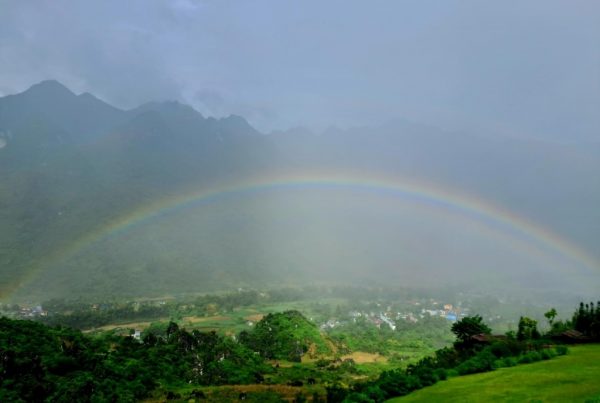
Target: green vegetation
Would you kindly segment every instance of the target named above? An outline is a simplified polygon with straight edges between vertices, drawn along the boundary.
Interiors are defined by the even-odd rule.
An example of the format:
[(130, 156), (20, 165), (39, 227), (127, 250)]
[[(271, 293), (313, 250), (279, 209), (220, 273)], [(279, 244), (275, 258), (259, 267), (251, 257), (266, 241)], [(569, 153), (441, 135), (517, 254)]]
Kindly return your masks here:
[(262, 373), (269, 372), (271, 368), (244, 346), (228, 338), (213, 333), (187, 332), (171, 322), (164, 338), (149, 334), (140, 342), (129, 336), (108, 336), (91, 338), (68, 328), (50, 328), (41, 324), (27, 321), (18, 321), (2, 318), (0, 322), (0, 401), (38, 401), (47, 399), (53, 401), (84, 401), (90, 399), (97, 401), (134, 401), (147, 396), (158, 387), (165, 390), (181, 387), (190, 383), (202, 385), (236, 384), (253, 383), (260, 379)]
[(256, 326), (252, 331), (243, 331), (239, 336), (240, 342), (267, 359), (283, 359), (296, 362), (300, 362), (303, 355), (311, 350), (312, 355), (321, 354), (331, 354), (331, 350), (325, 343), (315, 324), (310, 322), (298, 311), (288, 311), (283, 313), (267, 314)]
[[(174, 322), (166, 324), (155, 323), (143, 332), (141, 340), (133, 337), (133, 329), (127, 332), (119, 330), (90, 335), (65, 327), (49, 327), (40, 323), (0, 318), (0, 401), (81, 400), (109, 401), (117, 398), (121, 401), (135, 401), (146, 397), (175, 398), (193, 398), (206, 394), (235, 392), (200, 388), (219, 385), (253, 385), (242, 390), (252, 399), (259, 401), (279, 393), (294, 396), (301, 392), (320, 396), (325, 394), (324, 385), (342, 382), (348, 385), (354, 377), (370, 377), (379, 375), (359, 366), (351, 359), (334, 358), (334, 344), (297, 310), (267, 315), (250, 330), (244, 331), (237, 335), (220, 335), (215, 332), (186, 331)], [(323, 357), (318, 360), (300, 363), (304, 356)], [(281, 385), (289, 387), (279, 391)]]
[[(562, 337), (566, 335), (550, 332), (544, 336), (537, 330), (537, 321), (521, 316), (517, 334), (509, 332), (505, 335), (492, 336), (489, 328), (479, 315), (464, 318), (452, 325), (452, 331), (457, 337), (453, 347), (437, 350), (433, 356), (424, 358), (417, 363), (409, 365), (405, 370), (384, 371), (376, 380), (357, 384), (348, 390), (338, 387), (328, 389), (328, 401), (337, 402), (379, 402), (395, 396), (402, 396), (444, 380), (449, 376), (473, 374), (492, 371), (498, 368), (515, 366), (553, 358), (567, 353), (566, 347), (560, 345), (554, 348), (551, 346), (552, 338)], [(575, 336), (576, 342), (595, 340), (595, 329), (598, 310), (593, 304), (580, 305), (571, 322), (565, 322), (562, 326), (566, 327), (579, 324), (579, 331), (586, 336), (582, 338), (579, 333), (567, 332), (568, 337)], [(550, 311), (547, 318), (553, 320), (557, 313)]]
[(471, 317), (467, 317), (453, 324), (451, 330), (456, 335), (458, 348), (464, 348), (471, 347), (473, 343), (473, 336), (481, 334), (490, 334), (491, 330), (483, 321), (482, 317), (478, 315)]
[(600, 341), (600, 302), (599, 300), (595, 307), (593, 302), (584, 305), (583, 301), (573, 316), (572, 323), (574, 329), (580, 331), (585, 335), (597, 341)]
[(360, 318), (340, 325), (328, 331), (328, 335), (341, 346), (345, 347), (350, 351), (361, 351), (380, 354), (389, 357), (391, 362), (404, 364), (404, 366), (419, 359), (452, 342), (452, 336), (449, 330), (449, 321), (440, 317), (432, 317), (427, 315), (417, 322), (401, 320), (395, 321), (395, 331), (386, 325), (382, 325), (378, 328), (364, 318)]
[(507, 401), (522, 402), (526, 401), (561, 402), (572, 402), (597, 401), (600, 396), (600, 384), (597, 379), (600, 369), (600, 344), (571, 347), (567, 355), (551, 360), (509, 368), (502, 368), (492, 372), (453, 378), (435, 385), (415, 392), (407, 396), (390, 400), (390, 402), (478, 402)]
[[(0, 401), (80, 400), (103, 401), (109, 400), (132, 401), (143, 399), (180, 400), (205, 398), (211, 401), (226, 401), (236, 396), (252, 401), (323, 399), (332, 402), (381, 402), (392, 397), (405, 395), (447, 379), (543, 361), (567, 354), (567, 348), (555, 342), (572, 337), (576, 342), (594, 341), (598, 308), (593, 304), (581, 305), (569, 321), (555, 321), (556, 313), (549, 310), (550, 331), (544, 334), (538, 330), (536, 320), (521, 315), (517, 332), (509, 332), (505, 335), (493, 335), (481, 316), (465, 316), (450, 326), (447, 320), (430, 314), (438, 311), (423, 309), (422, 314), (396, 312), (398, 319), (392, 320), (396, 309), (401, 309), (399, 303), (358, 301), (353, 305), (342, 305), (342, 301), (333, 298), (328, 304), (306, 302), (311, 314), (319, 318), (320, 326), (295, 309), (263, 314), (256, 301), (268, 297), (263, 293), (241, 292), (230, 295), (200, 297), (192, 303), (158, 301), (154, 302), (98, 305), (71, 311), (72, 305), (63, 304), (63, 314), (35, 317), (45, 321), (77, 317), (94, 322), (94, 312), (103, 318), (103, 311), (121, 312), (128, 317), (140, 312), (168, 312), (173, 320), (145, 322), (144, 330), (117, 326), (85, 334), (71, 328), (5, 318), (0, 319)], [(261, 308), (287, 308), (290, 302), (281, 297), (280, 303), (271, 299)], [(199, 310), (210, 316), (183, 316)], [(218, 331), (209, 330), (218, 323), (225, 323)], [(451, 331), (456, 338), (453, 345), (447, 335)], [(40, 306), (25, 313), (40, 312)], [(582, 364), (582, 371), (590, 369)]]

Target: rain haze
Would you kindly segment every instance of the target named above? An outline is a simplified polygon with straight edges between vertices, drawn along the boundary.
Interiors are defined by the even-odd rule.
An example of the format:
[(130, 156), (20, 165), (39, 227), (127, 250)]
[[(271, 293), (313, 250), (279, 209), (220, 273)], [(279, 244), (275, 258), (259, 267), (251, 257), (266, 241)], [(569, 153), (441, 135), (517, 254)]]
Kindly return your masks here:
[(554, 402), (571, 401), (600, 402), (600, 53), (600, 0), (374, 0), (119, 0), (0, 0), (0, 402), (318, 402), (341, 403), (504, 401)]
[(600, 287), (600, 112), (600, 4), (594, 1), (458, 2), (259, 1), (84, 1), (4, 2), (0, 8), (0, 139), (1, 251), (2, 299), (35, 301), (64, 296), (150, 296), (275, 285), (326, 284), (487, 287), (501, 293), (538, 291), (588, 295)]

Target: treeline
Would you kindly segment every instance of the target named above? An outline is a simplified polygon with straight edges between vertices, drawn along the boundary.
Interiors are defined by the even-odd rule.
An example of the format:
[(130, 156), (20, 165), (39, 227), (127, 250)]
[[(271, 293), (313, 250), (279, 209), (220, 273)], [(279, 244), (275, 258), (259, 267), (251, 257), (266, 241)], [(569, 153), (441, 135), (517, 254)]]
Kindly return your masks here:
[[(264, 304), (281, 303), (293, 301), (314, 301), (326, 298), (343, 298), (353, 302), (367, 300), (397, 301), (399, 297), (406, 300), (424, 298), (428, 295), (423, 291), (400, 288), (379, 288), (340, 286), (331, 287), (321, 286), (308, 286), (299, 288), (278, 288), (262, 292), (255, 290), (241, 290), (220, 294), (210, 294), (177, 300), (128, 301), (97, 301), (93, 303), (88, 301), (55, 299), (46, 301), (42, 305), (48, 316), (37, 316), (33, 319), (52, 326), (61, 325), (83, 330), (121, 322), (134, 321), (148, 321), (167, 318), (178, 319), (184, 316), (207, 316), (231, 312), (236, 308)], [(19, 312), (19, 306), (10, 307), (15, 315)]]
[[(328, 402), (354, 402), (371, 403), (382, 402), (393, 397), (402, 396), (445, 379), (449, 376), (463, 375), (489, 371), (499, 368), (545, 360), (567, 353), (567, 346), (556, 343), (562, 333), (575, 330), (587, 337), (584, 341), (600, 341), (600, 301), (595, 307), (593, 303), (586, 304), (582, 302), (569, 321), (554, 321), (558, 313), (553, 308), (545, 314), (551, 329), (544, 335), (537, 329), (537, 321), (527, 317), (520, 317), (517, 332), (509, 332), (504, 335), (491, 335), (491, 330), (478, 315), (464, 318), (453, 324), (451, 329), (457, 338), (453, 346), (437, 350), (433, 356), (425, 358), (403, 370), (384, 371), (377, 380), (363, 383), (358, 383), (349, 389), (338, 386), (334, 386), (327, 389)], [(581, 342), (583, 339), (573, 339), (573, 342)]]
[[(148, 331), (140, 341), (133, 338), (113, 335), (89, 337), (76, 330), (63, 327), (49, 327), (39, 323), (4, 318), (0, 319), (0, 401), (135, 401), (148, 396), (156, 387), (177, 389), (190, 384), (199, 385), (247, 384), (264, 382), (264, 375), (276, 370), (264, 360), (268, 358), (299, 358), (319, 334), (317, 328), (297, 311), (269, 315), (252, 331), (236, 337), (222, 336), (214, 332), (187, 331), (171, 321), (162, 336)], [(201, 395), (197, 390), (192, 397)]]
[[(156, 389), (161, 387), (164, 396), (177, 396), (176, 390), (193, 385), (251, 384), (265, 382), (264, 376), (278, 371), (266, 359), (291, 359), (297, 362), (311, 344), (322, 343), (318, 329), (296, 310), (268, 315), (250, 332), (244, 332), (236, 337), (220, 335), (214, 332), (187, 331), (171, 321), (161, 333), (146, 332), (140, 341), (130, 336), (105, 335), (92, 337), (84, 335), (80, 331), (64, 327), (49, 327), (39, 323), (5, 318), (0, 318), (0, 401), (135, 401), (149, 396)], [(189, 398), (200, 397), (202, 392), (197, 390)]]
[[(296, 310), (266, 315), (252, 330), (226, 336), (213, 332), (187, 331), (171, 321), (163, 330), (145, 332), (141, 340), (110, 334), (87, 336), (76, 330), (64, 327), (51, 327), (35, 322), (0, 318), (0, 401), (136, 401), (157, 393), (162, 397), (195, 398), (203, 396), (202, 390), (191, 391), (189, 396), (178, 396), (177, 391), (195, 386), (260, 383), (272, 381), (278, 370), (268, 359), (298, 360), (311, 349), (316, 353), (329, 354), (328, 347), (320, 335), (318, 328)], [(437, 350), (434, 354), (402, 370), (385, 371), (374, 381), (354, 384), (351, 388), (332, 386), (327, 387), (328, 402), (380, 402), (435, 383), (450, 376), (488, 371), (498, 368), (545, 359), (567, 353), (564, 346), (548, 347), (557, 344), (551, 339), (564, 328), (577, 329), (591, 340), (597, 339), (599, 305), (582, 304), (569, 322), (554, 321), (556, 313), (553, 309), (546, 315), (553, 330), (545, 334), (538, 331), (536, 321), (522, 316), (517, 332), (494, 336), (480, 316), (465, 317), (452, 325), (451, 330), (456, 338), (453, 346)], [(307, 383), (318, 381), (316, 374), (310, 373)], [(352, 361), (340, 364), (340, 370), (353, 366)], [(303, 383), (298, 379), (294, 385)]]
[(395, 330), (391, 329), (385, 322), (378, 327), (364, 317), (354, 318), (326, 330), (329, 337), (341, 347), (346, 347), (349, 351), (361, 351), (380, 354), (388, 357), (389, 361), (397, 364), (404, 363), (408, 360), (413, 359), (413, 355), (433, 352), (437, 349), (453, 341), (453, 337), (450, 331), (450, 323), (447, 319), (437, 316), (426, 315), (415, 323), (402, 319), (394, 320)]
[(600, 301), (598, 301), (595, 307), (593, 301), (588, 304), (581, 303), (578, 309), (573, 316), (571, 323), (573, 328), (588, 337), (596, 341), (600, 341)]

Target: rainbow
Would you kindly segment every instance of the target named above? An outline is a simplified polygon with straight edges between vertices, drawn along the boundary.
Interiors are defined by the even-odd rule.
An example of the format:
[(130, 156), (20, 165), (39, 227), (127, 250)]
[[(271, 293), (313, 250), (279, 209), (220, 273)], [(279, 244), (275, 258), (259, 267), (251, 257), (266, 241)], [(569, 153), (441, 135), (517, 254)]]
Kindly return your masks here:
[(57, 251), (32, 267), (26, 279), (22, 280), (18, 288), (22, 287), (32, 280), (42, 269), (67, 260), (102, 240), (110, 238), (173, 212), (204, 203), (212, 203), (225, 198), (242, 198), (252, 194), (275, 190), (308, 189), (349, 189), (395, 197), (417, 204), (440, 210), (478, 223), (492, 231), (504, 234), (515, 240), (517, 245), (525, 248), (531, 254), (560, 256), (572, 265), (581, 266), (591, 271), (599, 268), (598, 262), (576, 246), (556, 234), (496, 205), (470, 195), (458, 193), (435, 183), (429, 183), (408, 178), (390, 177), (379, 174), (371, 176), (361, 172), (327, 172), (315, 172), (271, 174), (236, 182), (223, 183), (210, 189), (185, 192), (149, 203), (120, 216), (96, 228), (66, 247)]

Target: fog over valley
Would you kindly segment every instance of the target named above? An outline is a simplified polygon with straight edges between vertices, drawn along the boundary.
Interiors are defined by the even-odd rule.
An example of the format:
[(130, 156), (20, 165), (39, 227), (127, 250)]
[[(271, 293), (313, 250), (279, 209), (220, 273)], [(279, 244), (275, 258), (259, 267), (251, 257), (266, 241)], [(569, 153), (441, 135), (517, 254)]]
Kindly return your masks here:
[(24, 92), (0, 99), (2, 194), (3, 297), (42, 300), (55, 297), (145, 296), (214, 291), (247, 286), (321, 284), (353, 284), (386, 285), (391, 281), (403, 286), (454, 286), (526, 293), (532, 290), (584, 294), (597, 289), (600, 188), (600, 148), (594, 143), (561, 143), (453, 132), (402, 120), (392, 120), (376, 126), (314, 132), (303, 128), (265, 134), (255, 129), (242, 117), (207, 118), (189, 106), (175, 101), (151, 102), (129, 110), (118, 109), (88, 93), (76, 94), (55, 80), (38, 83)]
[(37, 0), (1, 0), (0, 13), (0, 402), (134, 402), (377, 403), (405, 402), (600, 401), (600, 119), (600, 2), (594, 0), (448, 1), (264, 0)]

